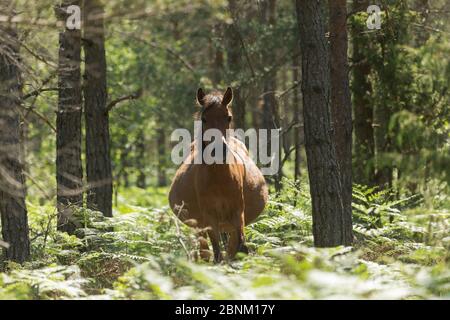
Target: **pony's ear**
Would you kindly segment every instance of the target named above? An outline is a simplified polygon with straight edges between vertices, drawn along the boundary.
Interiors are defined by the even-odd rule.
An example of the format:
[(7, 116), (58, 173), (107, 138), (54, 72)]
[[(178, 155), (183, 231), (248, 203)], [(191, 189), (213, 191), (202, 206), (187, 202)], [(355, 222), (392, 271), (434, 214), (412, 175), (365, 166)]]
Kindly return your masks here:
[(233, 97), (233, 93), (231, 87), (228, 87), (224, 95), (222, 100), (222, 104), (223, 106), (227, 106), (231, 102)]
[(204, 103), (204, 101), (205, 94), (202, 88), (199, 88), (197, 91), (197, 101), (202, 107)]

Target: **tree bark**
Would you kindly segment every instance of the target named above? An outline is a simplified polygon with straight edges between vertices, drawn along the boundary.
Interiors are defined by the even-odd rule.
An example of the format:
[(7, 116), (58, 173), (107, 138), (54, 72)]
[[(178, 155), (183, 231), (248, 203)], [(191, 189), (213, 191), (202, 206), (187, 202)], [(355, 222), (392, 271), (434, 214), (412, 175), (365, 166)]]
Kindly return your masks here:
[(136, 162), (136, 168), (138, 172), (137, 180), (136, 183), (137, 187), (144, 189), (145, 189), (147, 185), (146, 182), (146, 176), (144, 171), (146, 154), (145, 153), (145, 147), (146, 147), (144, 130), (140, 130), (137, 138), (136, 145), (136, 153), (137, 157)]
[(162, 187), (167, 185), (166, 168), (166, 163), (165, 159), (166, 155), (166, 149), (165, 132), (163, 127), (157, 129), (157, 137), (158, 159), (158, 187)]
[[(370, 93), (372, 89), (368, 79), (371, 69), (366, 56), (368, 51), (367, 44), (362, 37), (362, 32), (365, 30), (355, 25), (352, 29), (353, 54), (352, 59), (354, 64), (352, 69), (353, 73), (352, 90), (353, 94), (354, 116), (355, 144), (355, 159), (353, 175), (355, 183), (372, 185), (375, 184), (375, 161), (374, 163), (375, 149), (374, 132), (373, 128), (374, 114), (370, 99)], [(365, 11), (369, 5), (368, 1), (353, 0), (353, 11)]]
[(3, 248), (6, 259), (22, 263), (28, 259), (30, 254), (30, 245), (27, 212), (25, 201), (25, 180), (23, 174), (23, 164), (21, 160), (20, 123), (20, 116), (19, 111), (21, 107), (22, 83), (21, 79), (20, 66), (21, 61), (19, 51), (20, 45), (16, 30), (12, 27), (0, 27), (0, 32), (2, 39), (0, 43), (0, 207), (2, 234), (3, 241), (8, 244), (8, 248)]
[(393, 167), (391, 162), (386, 160), (386, 154), (392, 152), (391, 140), (389, 136), (389, 123), (393, 113), (393, 105), (387, 102), (394, 101), (399, 96), (395, 86), (396, 72), (398, 68), (396, 64), (396, 54), (395, 49), (391, 51), (390, 46), (385, 44), (384, 42), (381, 42), (381, 52), (383, 61), (388, 61), (385, 69), (378, 72), (380, 77), (380, 78), (385, 80), (381, 83), (384, 87), (380, 94), (383, 102), (375, 105), (373, 113), (374, 114), (373, 118), (375, 123), (374, 130), (375, 158), (375, 181), (377, 185), (383, 189), (392, 187), (392, 181)]
[[(236, 81), (240, 72), (241, 72), (243, 67), (242, 58), (242, 54), (240, 36), (238, 27), (239, 11), (236, 0), (228, 0), (228, 6), (233, 22), (227, 26), (226, 32), (228, 38), (227, 53), (228, 68), (230, 72), (232, 81)], [(239, 83), (233, 87), (233, 100), (232, 104), (233, 118), (234, 129), (245, 129), (245, 101), (242, 95), (242, 89), (240, 83)]]
[[(277, 110), (277, 103), (275, 95), (276, 87), (276, 71), (273, 71), (264, 78), (263, 89), (262, 110), (263, 114), (262, 119), (262, 127), (269, 130), (276, 128), (275, 121), (275, 117)], [(276, 21), (276, 0), (261, 0), (262, 8), (262, 22), (268, 26), (273, 26)], [(275, 59), (274, 53), (273, 51), (265, 52), (263, 54), (263, 62), (264, 66), (268, 66), (272, 65)], [(270, 138), (268, 144), (270, 151)]]
[[(222, 48), (221, 48), (214, 44), (214, 42), (211, 38), (210, 42), (211, 60), (211, 76), (213, 84), (216, 88), (219, 85), (222, 79), (224, 63), (224, 56)], [(220, 38), (222, 36), (223, 24), (221, 23), (216, 23), (213, 28), (213, 33), (216, 38)]]
[[(276, 95), (277, 83), (276, 79), (277, 75), (277, 70), (271, 70), (263, 79), (262, 110), (262, 122), (261, 120), (262, 129), (268, 130), (267, 151), (272, 153), (272, 148), (270, 136), (270, 130), (280, 128), (280, 124), (278, 112), (279, 112), (278, 108)], [(271, 28), (276, 24), (276, 0), (261, 0), (261, 22), (269, 28)], [(262, 57), (263, 66), (268, 67), (272, 66), (276, 60), (276, 52), (274, 49), (264, 50)], [(282, 187), (281, 182), (281, 165), (279, 171), (273, 177), (274, 184), (276, 192), (280, 192)], [(279, 149), (275, 151), (281, 153), (281, 145)]]
[(97, 0), (91, 0), (85, 2), (84, 37), (85, 65), (85, 82), (83, 90), (84, 94), (86, 135), (86, 166), (87, 180), (89, 187), (87, 198), (87, 204), (89, 208), (101, 211), (106, 216), (112, 216), (112, 182), (109, 129), (109, 117), (106, 106), (107, 96), (106, 64), (103, 14), (104, 10), (101, 1)]
[(415, 47), (418, 48), (424, 45), (427, 41), (430, 38), (431, 34), (430, 30), (425, 27), (429, 27), (430, 19), (430, 5), (429, 0), (415, 0), (413, 3), (414, 10), (418, 13), (421, 19), (420, 24), (424, 26), (424, 27), (417, 31)]
[[(304, 139), (303, 124), (304, 126), (303, 115), (303, 107), (300, 100), (299, 93), (299, 89), (295, 88), (293, 92), (294, 119), (295, 123), (294, 132), (295, 158), (294, 169), (294, 178), (297, 182), (301, 175), (301, 147), (303, 143)], [(293, 58), (293, 68), (292, 72), (294, 85), (297, 85), (299, 82), (299, 70), (300, 68), (298, 58)]]
[[(67, 232), (71, 234), (74, 233), (76, 226), (71, 220), (72, 213), (72, 205), (82, 206), (83, 200), (82, 180), (83, 176), (81, 154), (81, 128), (82, 106), (81, 77), (81, 71), (80, 67), (81, 59), (81, 30), (74, 29), (70, 30), (64, 25), (64, 30), (60, 31), (59, 40), (58, 90), (58, 110), (56, 118), (56, 125), (57, 129), (56, 138), (56, 174), (57, 184), (58, 230)], [(77, 0), (65, 0), (62, 4), (55, 9), (59, 20), (65, 22), (69, 16), (65, 9), (70, 5), (81, 6), (81, 1)]]
[[(348, 48), (347, 23), (347, 15), (346, 0), (329, 0), (330, 58), (331, 100), (331, 111), (335, 145), (336, 147), (336, 155), (340, 171), (342, 190), (342, 198), (344, 209), (343, 217), (345, 226), (352, 225), (352, 118), (351, 97), (349, 85)], [(351, 228), (345, 232), (352, 232)]]
[(306, 150), (312, 202), (314, 244), (319, 247), (328, 247), (342, 245), (350, 245), (352, 241), (352, 227), (351, 222), (345, 219), (343, 203), (341, 192), (341, 185), (334, 142), (331, 134), (332, 126), (329, 106), (330, 80), (329, 61), (327, 43), (325, 36), (326, 30), (326, 5), (324, 1), (310, 1), (296, 0), (296, 7), (301, 47), (302, 49), (302, 86), (304, 113)]
[(128, 136), (124, 135), (122, 136), (121, 136), (119, 140), (120, 146), (122, 146), (120, 149), (120, 154), (119, 158), (120, 164), (120, 168), (117, 179), (118, 179), (118, 184), (124, 183), (123, 184), (124, 187), (127, 188), (130, 186), (128, 170), (130, 166), (129, 155), (130, 151), (130, 147), (128, 144)]

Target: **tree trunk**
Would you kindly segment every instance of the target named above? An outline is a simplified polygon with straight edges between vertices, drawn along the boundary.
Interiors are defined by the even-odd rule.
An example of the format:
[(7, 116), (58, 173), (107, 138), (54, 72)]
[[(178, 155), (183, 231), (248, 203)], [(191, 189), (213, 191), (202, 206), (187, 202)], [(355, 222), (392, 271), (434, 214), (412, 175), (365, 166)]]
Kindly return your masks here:
[[(210, 43), (211, 67), (211, 76), (213, 84), (216, 88), (219, 85), (222, 79), (224, 59), (223, 51), (211, 38)], [(213, 28), (213, 33), (216, 38), (220, 38), (222, 35), (222, 23), (216, 23)]]
[[(370, 98), (371, 86), (368, 79), (371, 69), (366, 56), (368, 51), (367, 47), (368, 43), (362, 38), (362, 33), (364, 28), (354, 26), (352, 29), (353, 55), (353, 78), (352, 85), (354, 112), (355, 148), (355, 161), (353, 174), (355, 183), (373, 185), (375, 182), (375, 166), (374, 162), (375, 150), (373, 123), (373, 118), (374, 114)], [(365, 11), (369, 5), (367, 1), (353, 0), (353, 11)]]
[[(352, 215), (352, 120), (351, 97), (349, 85), (348, 50), (347, 21), (347, 15), (346, 0), (329, 0), (330, 57), (331, 101), (331, 111), (334, 134), (334, 140), (336, 148), (336, 155), (340, 171), (342, 190), (342, 198), (344, 209), (343, 219), (345, 220), (345, 226), (352, 225)], [(348, 232), (352, 232), (351, 227)]]
[(394, 101), (399, 96), (395, 87), (396, 71), (398, 68), (396, 65), (396, 53), (390, 50), (390, 46), (382, 42), (381, 43), (381, 48), (382, 60), (385, 61), (390, 60), (385, 69), (379, 72), (381, 79), (385, 79), (383, 82), (384, 90), (382, 90), (380, 94), (383, 102), (375, 105), (374, 110), (374, 131), (375, 153), (375, 181), (378, 186), (382, 188), (388, 188), (392, 187), (392, 181), (393, 167), (391, 161), (387, 161), (386, 154), (392, 152), (389, 134), (389, 123), (393, 113), (393, 106), (387, 102), (390, 101)]
[[(70, 30), (64, 26), (64, 30), (60, 31), (59, 40), (58, 90), (58, 110), (56, 120), (57, 129), (56, 138), (56, 174), (57, 184), (58, 230), (73, 233), (76, 227), (71, 221), (72, 211), (70, 205), (74, 205), (82, 206), (83, 199), (82, 184), (83, 175), (81, 157), (81, 118), (82, 114), (81, 71), (80, 67), (81, 57), (81, 31), (76, 29)], [(81, 5), (80, 0), (65, 0), (61, 7), (56, 7), (56, 14), (59, 20), (63, 22), (67, 21), (68, 15), (65, 9), (70, 5)]]
[(331, 133), (332, 126), (329, 105), (330, 79), (328, 51), (325, 35), (326, 31), (326, 4), (322, 1), (308, 1), (296, 0), (296, 6), (300, 39), (302, 51), (302, 86), (304, 113), (306, 150), (312, 202), (313, 226), (314, 244), (319, 247), (326, 247), (342, 245), (350, 245), (352, 241), (352, 222), (345, 218), (341, 190), (340, 174), (338, 168), (334, 143)]
[(30, 254), (30, 245), (27, 212), (25, 201), (25, 183), (23, 173), (23, 164), (21, 160), (20, 129), (20, 115), (22, 87), (20, 69), (19, 41), (16, 30), (11, 27), (1, 27), (2, 40), (0, 44), (0, 207), (2, 234), (3, 241), (9, 245), (3, 250), (7, 259), (21, 263), (27, 260)]
[(137, 138), (136, 147), (136, 154), (137, 156), (136, 167), (138, 171), (138, 175), (136, 185), (140, 188), (145, 189), (147, 185), (146, 184), (146, 176), (144, 171), (146, 155), (145, 154), (145, 149), (146, 145), (145, 140), (145, 135), (143, 130), (140, 130)]
[(420, 24), (424, 26), (415, 32), (417, 33), (415, 47), (418, 48), (424, 45), (430, 37), (431, 35), (430, 29), (428, 29), (430, 21), (430, 5), (429, 0), (415, 0), (413, 4), (415, 10), (419, 15), (421, 20)]
[(158, 128), (157, 131), (157, 137), (158, 159), (158, 187), (162, 187), (167, 185), (166, 170), (166, 163), (165, 159), (166, 155), (165, 134), (164, 128)]
[(258, 84), (254, 84), (252, 88), (249, 88), (249, 94), (247, 100), (249, 101), (249, 105), (251, 108), (251, 118), (252, 128), (254, 128), (258, 133), (258, 131), (262, 126), (261, 122), (262, 116), (262, 98), (259, 96), (260, 88)]
[[(268, 131), (267, 135), (268, 139), (266, 144), (268, 153), (272, 152), (272, 148), (270, 136), (270, 130), (278, 128), (280, 126), (278, 114), (278, 109), (276, 95), (277, 84), (276, 79), (277, 74), (276, 70), (270, 70), (263, 78), (262, 109), (262, 119), (261, 124), (262, 128)], [(261, 22), (268, 27), (273, 27), (276, 22), (276, 0), (261, 0)], [(275, 50), (264, 50), (262, 55), (263, 68), (270, 68), (276, 60)], [(279, 192), (282, 187), (280, 179), (280, 171), (279, 171), (273, 177), (276, 192)], [(281, 145), (279, 149), (274, 152), (281, 152)], [(279, 169), (281, 171), (281, 165)]]
[(120, 149), (120, 168), (118, 176), (118, 182), (120, 185), (123, 181), (123, 185), (126, 189), (130, 186), (128, 170), (130, 165), (129, 160), (130, 146), (129, 148), (128, 141), (128, 137), (125, 135), (120, 137), (120, 145), (122, 146)]
[(85, 2), (84, 39), (85, 63), (85, 83), (83, 88), (85, 104), (86, 146), (86, 166), (87, 180), (89, 187), (87, 198), (87, 204), (89, 208), (101, 211), (106, 216), (112, 216), (112, 182), (109, 129), (109, 116), (106, 108), (107, 96), (106, 65), (103, 15), (104, 11), (103, 6), (99, 0), (91, 0)]
[[(231, 76), (230, 83), (238, 80), (239, 73), (242, 72), (243, 65), (242, 60), (242, 54), (240, 36), (238, 27), (239, 11), (236, 0), (228, 0), (228, 5), (232, 18), (233, 22), (227, 25), (226, 33), (228, 42), (227, 49), (227, 57), (228, 67)], [(243, 99), (242, 90), (239, 82), (237, 85), (233, 87), (233, 100), (232, 104), (233, 118), (234, 129), (245, 129), (245, 100)]]
[[(275, 95), (276, 87), (276, 71), (272, 71), (266, 75), (263, 85), (263, 99), (262, 110), (263, 114), (262, 121), (262, 127), (268, 130), (276, 128), (275, 117), (277, 110), (277, 103)], [(276, 19), (276, 0), (261, 0), (262, 8), (262, 19), (263, 23), (269, 26), (274, 26)], [(275, 59), (274, 52), (270, 50), (268, 51), (264, 51), (263, 56), (263, 63), (265, 67), (270, 67), (274, 63)], [(270, 139), (268, 139), (268, 150), (270, 150)]]
[[(294, 132), (295, 157), (294, 170), (294, 178), (297, 182), (301, 175), (301, 168), (300, 170), (301, 162), (301, 147), (303, 143), (304, 138), (303, 125), (303, 108), (299, 96), (299, 89), (295, 88), (293, 91), (294, 120), (295, 121)], [(298, 58), (293, 58), (293, 68), (292, 72), (294, 85), (299, 84), (299, 67)]]

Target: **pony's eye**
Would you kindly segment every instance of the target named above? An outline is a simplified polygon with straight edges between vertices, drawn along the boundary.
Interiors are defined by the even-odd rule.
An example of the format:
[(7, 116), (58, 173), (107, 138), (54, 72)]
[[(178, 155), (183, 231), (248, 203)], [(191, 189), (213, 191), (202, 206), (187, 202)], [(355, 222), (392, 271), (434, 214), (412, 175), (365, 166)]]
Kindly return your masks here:
[(232, 116), (228, 116), (228, 122), (231, 122), (232, 120)]

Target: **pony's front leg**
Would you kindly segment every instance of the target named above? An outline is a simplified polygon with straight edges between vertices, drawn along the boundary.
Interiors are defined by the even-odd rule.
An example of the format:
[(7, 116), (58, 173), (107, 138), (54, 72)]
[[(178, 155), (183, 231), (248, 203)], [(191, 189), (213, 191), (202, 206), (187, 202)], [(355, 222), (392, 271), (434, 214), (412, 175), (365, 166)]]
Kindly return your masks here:
[(208, 214), (204, 215), (208, 228), (207, 232), (211, 242), (213, 248), (214, 260), (215, 263), (220, 263), (223, 259), (220, 246), (220, 239), (219, 224), (216, 217), (215, 216), (207, 215)]
[(234, 228), (233, 232), (231, 232), (228, 246), (227, 255), (230, 260), (234, 258), (237, 252), (242, 252), (248, 254), (248, 249), (245, 243), (245, 236), (244, 232), (245, 220), (244, 213), (243, 211), (235, 217), (233, 223)]
[(237, 229), (238, 231), (238, 246), (237, 251), (240, 252), (247, 254), (249, 253), (248, 248), (246, 244), (244, 229), (245, 225), (245, 221), (244, 212), (242, 211), (239, 218), (239, 225)]
[(230, 237), (228, 242), (227, 253), (227, 258), (229, 261), (232, 260), (235, 256), (238, 250), (239, 246), (239, 239), (238, 241), (239, 236), (237, 231), (236, 230), (232, 230), (230, 233)]
[(213, 228), (212, 229), (208, 231), (209, 238), (210, 238), (213, 249), (214, 257), (214, 262), (216, 263), (220, 263), (223, 259), (223, 258), (220, 247), (220, 234), (218, 230), (219, 229)]

